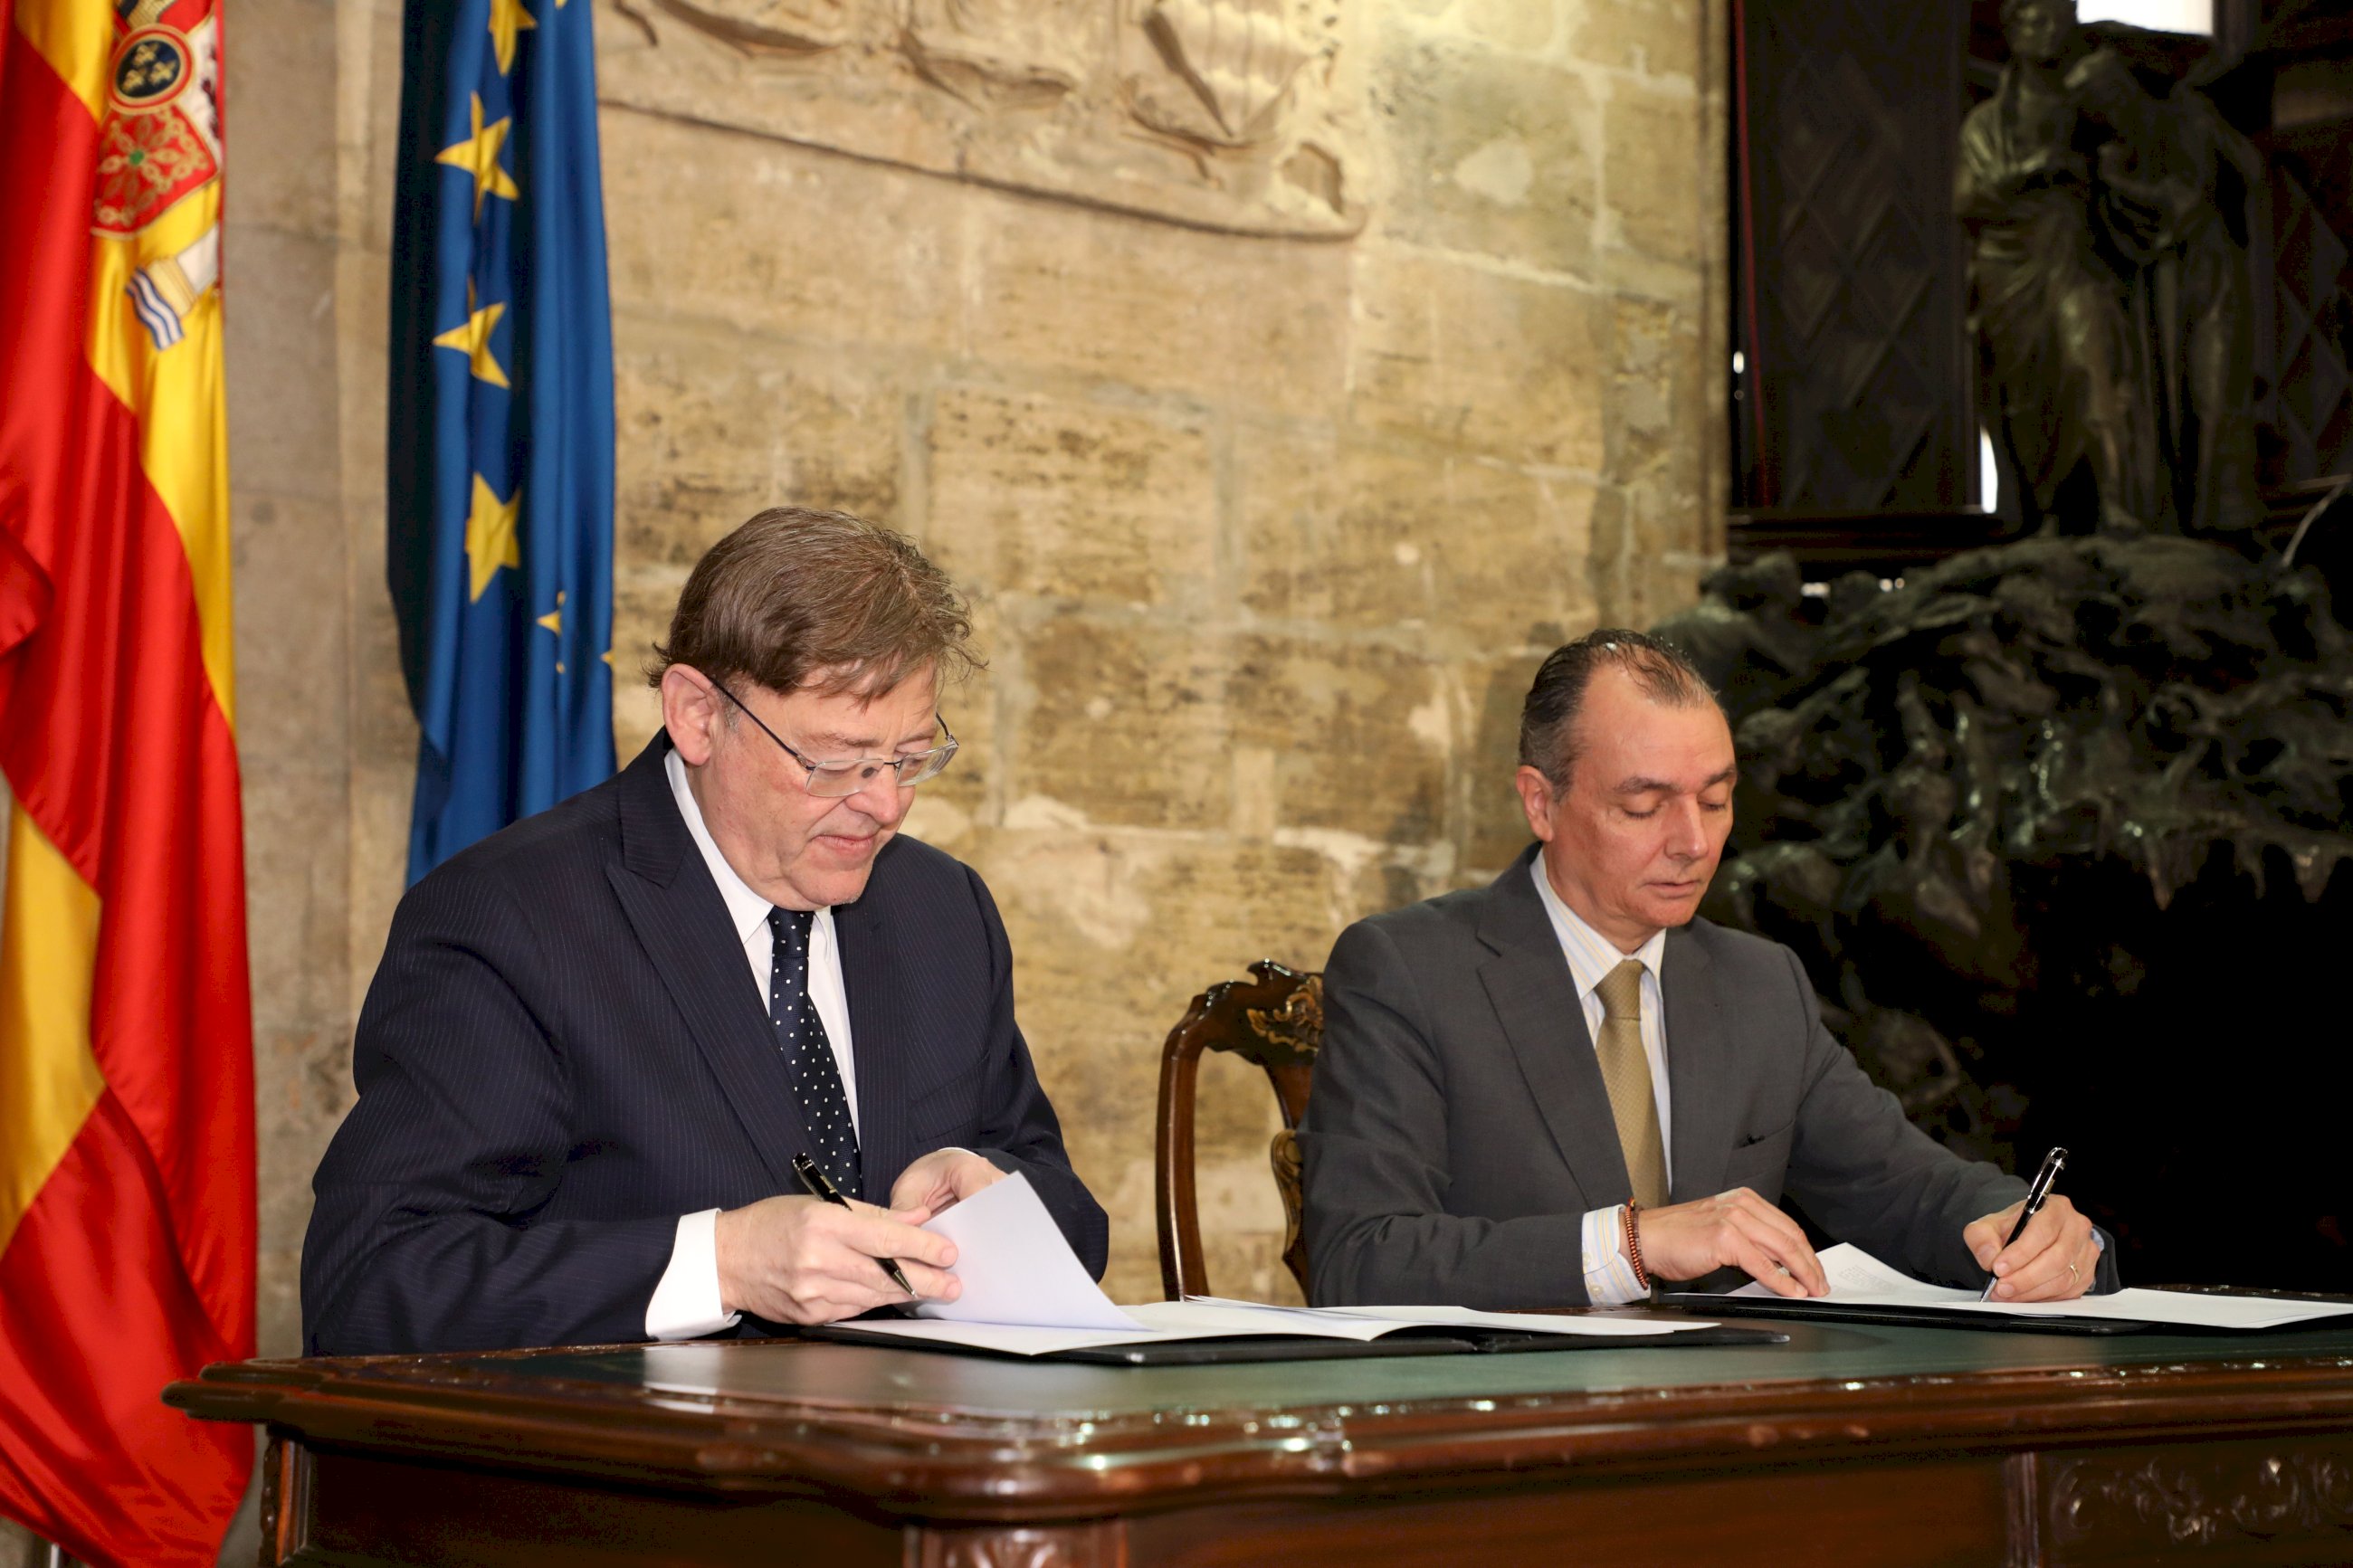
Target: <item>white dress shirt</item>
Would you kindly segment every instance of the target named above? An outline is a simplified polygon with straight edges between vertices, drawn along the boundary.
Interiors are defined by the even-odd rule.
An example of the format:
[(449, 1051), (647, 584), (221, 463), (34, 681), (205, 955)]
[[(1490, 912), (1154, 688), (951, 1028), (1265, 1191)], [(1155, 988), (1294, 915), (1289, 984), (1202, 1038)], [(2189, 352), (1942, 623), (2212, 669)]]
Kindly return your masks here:
[[(714, 1208), (680, 1217), (671, 1258), (648, 1305), (645, 1321), (647, 1338), (658, 1340), (690, 1339), (732, 1327), (742, 1314), (723, 1311), (715, 1257), (715, 1222), (719, 1210)], [(688, 784), (685, 764), (674, 750), (664, 758), (667, 776), (679, 810), (722, 896), (760, 997), (770, 994), (775, 936), (768, 921), (773, 905), (744, 883), (715, 845)], [(831, 910), (821, 909), (813, 917), (807, 983), (809, 998), (823, 1024), (839, 1069), (854, 1131), (858, 1130), (859, 1102), (849, 1012)]]
[[(1662, 1016), (1662, 969), (1666, 932), (1659, 931), (1631, 954), (1622, 952), (1571, 910), (1550, 885), (1541, 854), (1531, 862), (1531, 875), (1566, 957), (1583, 1012), (1589, 1039), (1597, 1042), (1606, 1011), (1598, 989), (1603, 979), (1629, 956), (1644, 965), (1641, 984), (1641, 1036), (1650, 1068), (1666, 1166), (1672, 1172), (1672, 1124)], [(1588, 1212), (1582, 1223), (1582, 1268), (1590, 1301), (1597, 1306), (1621, 1305), (1646, 1296), (1623, 1249), (1620, 1205)]]

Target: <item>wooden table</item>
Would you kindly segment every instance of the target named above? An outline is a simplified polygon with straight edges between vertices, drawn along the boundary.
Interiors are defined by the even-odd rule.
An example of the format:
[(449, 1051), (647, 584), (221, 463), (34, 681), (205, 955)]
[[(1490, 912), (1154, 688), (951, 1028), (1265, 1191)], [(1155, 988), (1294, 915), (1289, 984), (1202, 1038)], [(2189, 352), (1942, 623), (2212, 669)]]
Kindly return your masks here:
[(2353, 1326), (2244, 1337), (2066, 1338), (1953, 1331), (1793, 1326), (1791, 1343), (1136, 1370), (1038, 1363), (816, 1342), (749, 1342), (221, 1365), (167, 1391), (170, 1403), (203, 1417), (269, 1424), (265, 1563), (817, 1564), (823, 1568), (1137, 1568), (1163, 1564), (1798, 1564), (2353, 1563)]

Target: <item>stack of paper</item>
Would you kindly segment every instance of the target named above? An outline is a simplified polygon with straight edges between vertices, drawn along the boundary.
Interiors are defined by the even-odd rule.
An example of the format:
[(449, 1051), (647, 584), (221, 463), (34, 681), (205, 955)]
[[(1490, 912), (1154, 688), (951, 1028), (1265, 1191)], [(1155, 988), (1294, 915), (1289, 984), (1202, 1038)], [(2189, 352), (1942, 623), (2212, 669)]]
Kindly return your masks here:
[(1452, 1307), (1384, 1306), (1344, 1310), (1288, 1308), (1209, 1298), (1118, 1306), (1091, 1279), (1024, 1176), (1015, 1173), (944, 1212), (924, 1226), (955, 1241), (959, 1259), (951, 1271), (963, 1284), (958, 1300), (922, 1303), (916, 1320), (860, 1320), (857, 1331), (920, 1342), (1028, 1355), (1222, 1337), (1293, 1335), (1366, 1342), (1409, 1327), (1449, 1327), (1596, 1337), (1645, 1336), (1715, 1327), (1714, 1323), (1489, 1312)]
[[(2353, 1305), (2250, 1296), (2231, 1296), (2137, 1289), (2063, 1301), (2025, 1303), (1980, 1300), (1976, 1291), (1938, 1287), (1915, 1280), (1852, 1245), (1839, 1245), (1819, 1255), (1831, 1290), (1828, 1297), (1812, 1299), (1846, 1306), (1935, 1309), (2009, 1317), (2062, 1317), (2256, 1331), (2353, 1312)], [(1731, 1294), (1746, 1297), (1773, 1295), (1763, 1285), (1752, 1283)]]

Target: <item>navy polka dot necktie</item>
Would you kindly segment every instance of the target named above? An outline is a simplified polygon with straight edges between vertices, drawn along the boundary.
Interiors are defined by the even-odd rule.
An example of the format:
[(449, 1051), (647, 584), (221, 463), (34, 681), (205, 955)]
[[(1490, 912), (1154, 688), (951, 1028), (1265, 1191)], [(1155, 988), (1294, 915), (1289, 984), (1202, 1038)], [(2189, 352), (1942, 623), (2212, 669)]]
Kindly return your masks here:
[(768, 921), (773, 933), (771, 1013), (787, 1077), (798, 1102), (809, 1142), (808, 1154), (845, 1196), (862, 1197), (860, 1150), (842, 1081), (825, 1026), (807, 992), (813, 911), (773, 909)]

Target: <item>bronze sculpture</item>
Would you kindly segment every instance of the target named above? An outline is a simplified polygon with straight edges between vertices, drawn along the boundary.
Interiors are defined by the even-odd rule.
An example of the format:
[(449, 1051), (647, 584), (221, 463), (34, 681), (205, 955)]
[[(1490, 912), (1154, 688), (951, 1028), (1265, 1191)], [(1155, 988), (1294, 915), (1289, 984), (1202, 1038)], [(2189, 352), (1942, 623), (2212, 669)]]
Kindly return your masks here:
[(1978, 341), (1981, 407), (2026, 521), (2057, 531), (2227, 532), (2259, 521), (2253, 419), (2252, 288), (2245, 235), (2246, 190), (2261, 176), (2259, 158), (2192, 82), (2153, 97), (2115, 47), (2094, 45), (2077, 22), (2074, 0), (2005, 0), (2001, 18), (2012, 53), (1994, 98), (1970, 112), (1962, 130), (1955, 206), (1971, 237), (1971, 325)]
[(1788, 557), (1723, 568), (1705, 582), (1706, 601), (1654, 628), (1686, 648), (1725, 697), (1741, 754), (1733, 839), (1703, 912), (1791, 945), (1805, 962), (1830, 1026), (1922, 1127), (1965, 1152), (2010, 1162), (2064, 1140), (2099, 1167), (2099, 1185), (2078, 1195), (2115, 1229), (2138, 1278), (2202, 1279), (2236, 1264), (2204, 1240), (2244, 1208), (2211, 1171), (2244, 1162), (2283, 1202), (2263, 1220), (2279, 1232), (2245, 1250), (2304, 1289), (2353, 1289), (2353, 1247), (2317, 1226), (2344, 1184), (2328, 1167), (2353, 1064), (2341, 1043), (2342, 931), (2353, 900), (2353, 643), (2320, 577), (2200, 540), (2039, 537), (1957, 556), (1888, 586), (1856, 575), (1808, 595)]

